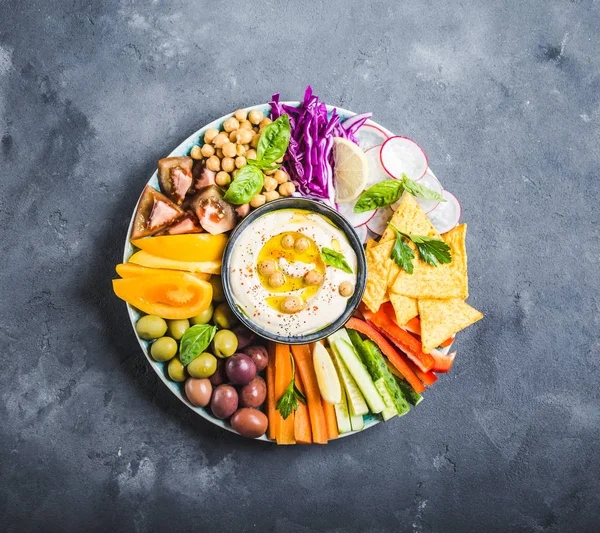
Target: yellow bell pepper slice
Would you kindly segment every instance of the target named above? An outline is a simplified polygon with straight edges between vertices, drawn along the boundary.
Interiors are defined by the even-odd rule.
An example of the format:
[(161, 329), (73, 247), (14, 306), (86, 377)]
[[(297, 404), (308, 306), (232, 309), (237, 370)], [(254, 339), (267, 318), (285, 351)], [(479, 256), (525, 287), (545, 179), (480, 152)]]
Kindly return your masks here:
[(182, 270), (188, 272), (201, 272), (209, 274), (220, 274), (221, 270), (221, 260), (197, 262), (185, 261), (180, 261), (168, 259), (151, 254), (141, 249), (130, 257), (129, 262), (143, 266), (153, 268), (159, 268), (173, 270)]
[[(123, 278), (150, 276), (156, 275), (162, 273), (168, 273), (173, 272), (172, 270), (157, 268), (151, 268), (132, 263), (123, 263), (116, 266), (116, 273)], [(208, 281), (212, 275), (199, 272), (192, 273), (188, 272), (189, 274), (194, 276), (201, 280)]]
[(200, 233), (196, 234), (166, 235), (132, 240), (131, 243), (135, 246), (155, 256), (177, 261), (196, 262), (220, 261), (227, 241), (227, 236), (224, 234), (213, 235), (206, 233)]
[(208, 308), (212, 299), (212, 287), (210, 283), (187, 273), (174, 271), (166, 273), (160, 273), (154, 276), (135, 277), (113, 280), (113, 288), (116, 295), (141, 311), (168, 319), (185, 319), (198, 315)]

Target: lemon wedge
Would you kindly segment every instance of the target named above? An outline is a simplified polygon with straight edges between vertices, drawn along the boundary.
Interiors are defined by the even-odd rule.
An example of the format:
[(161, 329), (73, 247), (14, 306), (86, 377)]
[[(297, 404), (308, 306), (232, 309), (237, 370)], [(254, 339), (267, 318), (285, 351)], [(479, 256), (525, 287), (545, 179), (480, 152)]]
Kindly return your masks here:
[(336, 192), (336, 203), (347, 203), (355, 200), (366, 187), (368, 180), (368, 161), (366, 155), (359, 146), (348, 140), (340, 137), (335, 137), (333, 147), (334, 171), (334, 184)]
[(313, 351), (313, 363), (318, 385), (322, 398), (329, 403), (336, 405), (340, 403), (341, 399), (341, 386), (339, 378), (331, 357), (326, 348), (320, 342), (316, 342)]

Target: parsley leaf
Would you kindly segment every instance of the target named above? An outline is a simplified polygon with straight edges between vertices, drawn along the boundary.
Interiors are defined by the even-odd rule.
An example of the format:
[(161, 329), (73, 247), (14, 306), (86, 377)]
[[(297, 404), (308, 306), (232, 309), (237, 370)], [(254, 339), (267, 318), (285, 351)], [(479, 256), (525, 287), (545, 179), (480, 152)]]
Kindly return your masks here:
[(436, 267), (440, 264), (446, 264), (451, 262), (451, 249), (443, 240), (425, 236), (408, 235), (403, 234), (413, 242), (415, 243), (421, 259), (425, 262)]
[(352, 270), (345, 258), (344, 255), (332, 249), (325, 247), (321, 248), (321, 257), (324, 263), (326, 264), (342, 270), (348, 273), (352, 273)]
[(277, 402), (275, 407), (280, 413), (284, 420), (288, 418), (292, 413), (296, 411), (299, 405), (298, 400), (305, 404), (307, 403), (305, 397), (295, 384), (295, 366), (293, 357), (290, 355), (292, 366), (292, 379), (284, 392)]
[(417, 182), (410, 179), (403, 173), (401, 182), (404, 189), (410, 194), (414, 196), (418, 196), (425, 199), (432, 200), (436, 200), (444, 202), (446, 201), (441, 194)]
[(389, 226), (393, 229), (396, 235), (396, 240), (392, 249), (390, 256), (398, 266), (406, 271), (407, 273), (412, 274), (414, 269), (412, 261), (415, 257), (412, 249), (404, 242), (402, 233), (392, 224), (388, 222)]

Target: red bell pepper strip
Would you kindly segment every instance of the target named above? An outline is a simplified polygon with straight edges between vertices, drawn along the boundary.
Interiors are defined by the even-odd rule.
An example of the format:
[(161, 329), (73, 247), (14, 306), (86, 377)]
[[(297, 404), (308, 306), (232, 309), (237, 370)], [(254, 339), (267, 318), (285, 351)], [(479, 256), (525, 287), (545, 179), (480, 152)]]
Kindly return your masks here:
[(437, 350), (432, 350), (431, 354), (434, 359), (434, 364), (432, 368), (433, 371), (442, 373), (444, 372), (448, 372), (451, 368), (456, 355), (456, 351), (446, 354), (436, 349)]
[(369, 317), (365, 315), (368, 321), (380, 331), (411, 359), (423, 372), (428, 372), (433, 367), (434, 361), (433, 357), (429, 354), (423, 353), (421, 342), (412, 335), (397, 325), (381, 308), (378, 312)]
[(415, 374), (387, 340), (372, 326), (366, 322), (356, 318), (352, 318), (346, 323), (345, 327), (356, 330), (366, 336), (378, 345), (381, 350), (388, 359), (393, 365), (404, 377), (416, 392), (422, 393), (426, 390), (424, 386), (419, 380)]
[(441, 347), (446, 347), (451, 346), (455, 339), (455, 335), (452, 336), (440, 344)]
[(422, 372), (409, 358), (405, 358), (406, 363), (422, 382), (428, 387), (434, 384), (439, 378), (431, 371), (427, 372)]

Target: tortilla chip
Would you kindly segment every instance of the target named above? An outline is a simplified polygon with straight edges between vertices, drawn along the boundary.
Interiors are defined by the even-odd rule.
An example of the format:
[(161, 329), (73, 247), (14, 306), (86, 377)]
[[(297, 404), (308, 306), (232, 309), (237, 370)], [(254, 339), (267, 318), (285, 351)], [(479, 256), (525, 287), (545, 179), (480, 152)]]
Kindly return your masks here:
[(399, 326), (403, 326), (411, 319), (418, 316), (417, 300), (390, 292), (389, 297), (393, 307), (396, 317), (396, 321)]
[(482, 318), (483, 314), (478, 311), (459, 298), (454, 299), (418, 299), (418, 308), (420, 319), (422, 349), (424, 353), (429, 353), (443, 342), (459, 331), (471, 325)]
[(365, 248), (367, 251), (371, 249), (377, 245), (377, 241), (373, 240), (375, 239), (368, 238), (366, 242), (366, 246)]
[[(385, 302), (388, 286), (388, 268), (385, 261), (386, 257), (386, 250), (378, 245), (366, 250), (367, 274), (367, 281), (363, 297), (363, 301), (372, 312), (377, 312), (381, 304)], [(388, 258), (390, 252), (387, 252)]]
[(461, 224), (442, 236), (443, 240), (450, 246), (452, 259), (451, 263), (441, 264), (436, 267), (430, 265), (417, 258), (413, 262), (414, 270), (412, 275), (402, 270), (396, 278), (392, 289), (394, 293), (413, 298), (459, 298), (464, 301), (468, 296), (467, 254), (465, 245), (466, 229), (466, 224)]
[[(425, 235), (439, 239), (440, 235), (431, 223), (426, 215), (412, 195), (405, 193), (402, 198), (401, 201), (390, 222), (400, 231), (407, 234), (418, 235)], [(380, 241), (380, 244), (395, 238), (395, 232), (388, 226), (384, 232)]]

